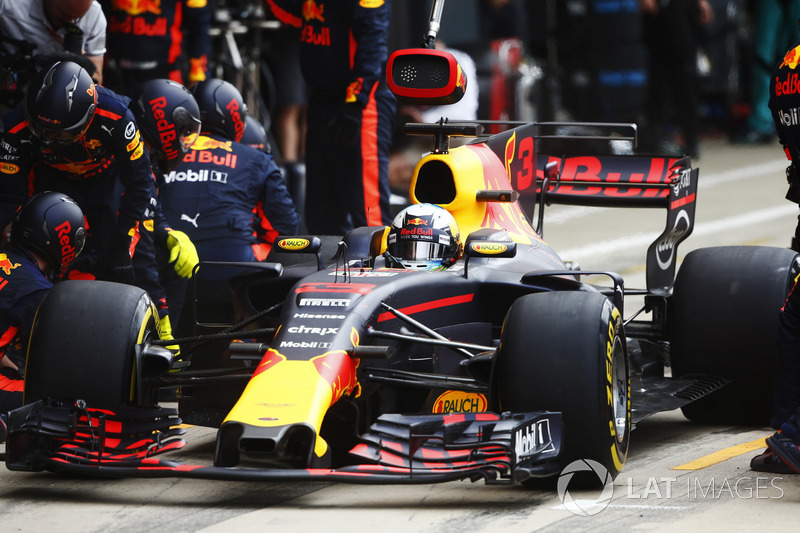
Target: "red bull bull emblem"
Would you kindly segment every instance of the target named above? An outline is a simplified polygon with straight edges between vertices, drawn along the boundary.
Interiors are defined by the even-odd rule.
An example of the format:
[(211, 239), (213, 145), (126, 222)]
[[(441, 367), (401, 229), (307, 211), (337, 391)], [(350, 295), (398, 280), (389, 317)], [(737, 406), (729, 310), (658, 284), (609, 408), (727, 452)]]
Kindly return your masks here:
[(792, 69), (795, 69), (800, 61), (800, 45), (788, 51), (785, 55), (782, 63), (779, 67), (787, 66)]
[(134, 16), (140, 15), (145, 13), (149, 13), (157, 15), (161, 15), (161, 0), (115, 0), (114, 4), (115, 10), (123, 11), (128, 14)]
[(302, 12), (303, 18), (307, 21), (313, 20), (317, 20), (323, 22), (325, 21), (324, 14), (324, 5), (320, 6), (313, 0), (306, 0), (303, 4), (302, 8)]
[(231, 141), (220, 141), (204, 135), (200, 135), (197, 139), (191, 146), (191, 150), (198, 150), (221, 149), (232, 153), (232, 145)]
[(427, 221), (418, 217), (405, 221), (407, 225), (428, 225)]
[(7, 253), (0, 253), (0, 269), (7, 275), (11, 275), (11, 270), (15, 269), (22, 265), (19, 263), (12, 263), (8, 258)]

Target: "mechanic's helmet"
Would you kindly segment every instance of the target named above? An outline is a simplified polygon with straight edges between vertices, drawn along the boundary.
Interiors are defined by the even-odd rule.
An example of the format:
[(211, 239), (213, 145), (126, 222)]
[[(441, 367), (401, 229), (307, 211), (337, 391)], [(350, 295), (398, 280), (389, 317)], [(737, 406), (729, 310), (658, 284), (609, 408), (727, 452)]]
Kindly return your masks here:
[(132, 99), (129, 105), (136, 119), (139, 128), (149, 145), (150, 157), (158, 162), (161, 172), (170, 172), (178, 166), (200, 133), (200, 111), (196, 101), (189, 90), (177, 82), (166, 79), (153, 79), (140, 84), (132, 91)]
[(194, 85), (191, 90), (200, 108), (203, 132), (215, 133), (229, 139), (240, 143), (246, 128), (247, 107), (238, 89), (229, 82), (219, 79), (209, 78)]
[(430, 270), (439, 266), (449, 267), (461, 256), (460, 234), (456, 221), (448, 211), (438, 205), (422, 203), (412, 205), (400, 211), (393, 221), (387, 240), (387, 251), (406, 268)]
[(48, 191), (39, 193), (30, 198), (17, 212), (11, 226), (10, 242), (13, 247), (19, 247), (37, 252), (47, 260), (54, 272), (64, 273), (83, 248), (86, 238), (84, 216), (81, 209), (74, 200), (62, 193)]
[(250, 146), (268, 154), (271, 154), (271, 146), (268, 138), (267, 131), (260, 121), (252, 115), (247, 115), (245, 130), (240, 142)]
[(75, 62), (61, 61), (36, 73), (26, 92), (24, 111), (30, 130), (43, 144), (51, 148), (65, 147), (79, 139), (89, 127), (95, 114), (97, 99), (97, 93), (94, 82), (88, 72)]

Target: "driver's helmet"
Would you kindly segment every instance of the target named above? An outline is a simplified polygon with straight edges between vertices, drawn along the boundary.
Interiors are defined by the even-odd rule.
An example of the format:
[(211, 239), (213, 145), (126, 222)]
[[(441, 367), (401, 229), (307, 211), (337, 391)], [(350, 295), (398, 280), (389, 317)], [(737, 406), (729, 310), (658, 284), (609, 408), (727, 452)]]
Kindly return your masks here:
[(77, 203), (65, 194), (47, 191), (39, 193), (30, 198), (17, 212), (13, 220), (10, 233), (10, 242), (12, 246), (37, 252), (46, 259), (53, 271), (63, 274), (84, 247), (86, 237), (84, 215)]
[(24, 107), (25, 116), (31, 131), (45, 146), (54, 149), (66, 147), (82, 137), (91, 124), (97, 106), (97, 93), (94, 82), (86, 70), (76, 63), (69, 61), (61, 61), (36, 73), (26, 92)]
[(247, 107), (238, 89), (231, 83), (220, 79), (210, 78), (197, 83), (192, 87), (191, 91), (197, 102), (200, 109), (202, 124), (202, 131), (214, 133), (240, 143), (246, 128)]
[(406, 268), (428, 270), (440, 267), (449, 267), (461, 256), (460, 234), (456, 221), (448, 211), (438, 205), (423, 203), (412, 205), (400, 211), (393, 221), (387, 239), (387, 251)]
[(160, 171), (164, 173), (174, 170), (181, 162), (199, 136), (201, 124), (199, 108), (191, 92), (182, 85), (174, 81), (166, 79), (154, 79), (142, 83), (133, 90), (130, 106), (140, 131), (150, 146), (150, 157), (158, 162)]

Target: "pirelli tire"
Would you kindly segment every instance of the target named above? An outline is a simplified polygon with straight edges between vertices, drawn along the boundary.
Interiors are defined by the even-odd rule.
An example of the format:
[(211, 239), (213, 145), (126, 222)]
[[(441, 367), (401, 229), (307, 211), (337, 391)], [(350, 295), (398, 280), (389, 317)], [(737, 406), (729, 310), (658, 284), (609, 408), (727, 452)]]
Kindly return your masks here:
[[(620, 313), (608, 298), (596, 292), (562, 291), (526, 295), (516, 300), (506, 315), (492, 376), (493, 400), (501, 411), (526, 411), (545, 410), (562, 412), (564, 429), (562, 451), (558, 458), (560, 470), (574, 461), (589, 459), (599, 462), (614, 479), (619, 474), (627, 458), (631, 425), (630, 382), (625, 340)], [(523, 483), (530, 487), (541, 487), (540, 480), (532, 479)], [(594, 484), (603, 480), (596, 479), (587, 483)]]
[(57, 283), (46, 296), (37, 313), (32, 331), (27, 358), (24, 400), (26, 404), (40, 399), (51, 398), (61, 401), (84, 399), (88, 405), (109, 408), (142, 403), (136, 396), (135, 346), (149, 339), (158, 339), (158, 314), (153, 302), (144, 290), (134, 286), (102, 281), (70, 280)]
[(683, 414), (691, 420), (707, 423), (758, 425), (769, 425), (778, 345), (778, 314), (797, 271), (798, 254), (790, 249), (758, 246), (725, 246), (699, 249), (688, 253), (679, 270), (668, 306), (668, 321), (672, 377), (712, 376), (727, 379), (729, 383), (720, 389), (683, 407)]

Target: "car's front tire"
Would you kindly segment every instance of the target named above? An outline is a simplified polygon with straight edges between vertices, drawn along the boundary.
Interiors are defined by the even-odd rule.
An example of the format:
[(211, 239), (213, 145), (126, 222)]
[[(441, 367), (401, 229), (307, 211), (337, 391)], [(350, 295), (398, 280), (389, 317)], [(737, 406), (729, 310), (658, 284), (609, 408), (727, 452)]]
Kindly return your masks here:
[(138, 287), (102, 281), (70, 280), (56, 284), (47, 295), (37, 313), (33, 328), (27, 357), (24, 399), (25, 404), (46, 398), (65, 400), (83, 399), (91, 406), (110, 407), (148, 402), (136, 397), (135, 347), (146, 340), (158, 338), (157, 326), (158, 318), (157, 310), (146, 292)]
[(499, 348), (492, 374), (493, 398), (500, 410), (516, 412), (542, 410), (555, 411), (563, 413), (564, 434), (562, 450), (558, 460), (562, 469), (575, 460), (590, 459), (601, 463), (613, 478), (619, 474), (626, 460), (631, 426), (630, 382), (621, 316), (608, 298), (596, 292), (564, 291), (526, 295), (515, 301), (506, 315)]

